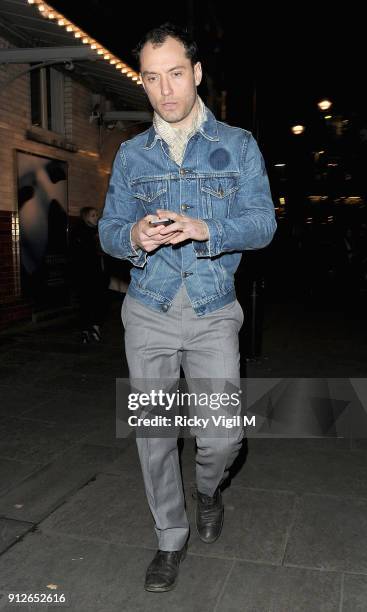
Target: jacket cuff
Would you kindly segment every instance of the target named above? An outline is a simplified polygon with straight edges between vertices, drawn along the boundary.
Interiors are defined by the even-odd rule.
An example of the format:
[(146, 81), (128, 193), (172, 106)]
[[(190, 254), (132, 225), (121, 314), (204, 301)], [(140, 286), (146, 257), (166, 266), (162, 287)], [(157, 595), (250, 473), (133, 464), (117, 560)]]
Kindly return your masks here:
[(144, 267), (147, 257), (147, 253), (138, 247), (134, 248), (132, 244), (132, 236), (131, 238), (132, 229), (135, 224), (135, 222), (127, 225), (126, 230), (127, 237), (126, 235), (125, 252), (127, 253), (125, 258), (131, 262), (134, 266), (139, 267)]
[(209, 236), (208, 240), (204, 241), (193, 241), (193, 247), (197, 257), (212, 257), (221, 253), (222, 233), (222, 225), (217, 220), (211, 219), (202, 219), (205, 223), (207, 225)]

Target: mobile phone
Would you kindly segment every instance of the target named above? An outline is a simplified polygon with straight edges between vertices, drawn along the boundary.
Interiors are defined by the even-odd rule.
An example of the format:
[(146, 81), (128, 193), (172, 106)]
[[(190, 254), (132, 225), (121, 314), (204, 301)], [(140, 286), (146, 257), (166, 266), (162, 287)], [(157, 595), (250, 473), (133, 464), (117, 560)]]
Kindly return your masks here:
[(150, 221), (150, 225), (155, 226), (157, 226), (162, 225), (167, 226), (174, 222), (172, 219), (165, 218), (161, 218), (161, 219)]

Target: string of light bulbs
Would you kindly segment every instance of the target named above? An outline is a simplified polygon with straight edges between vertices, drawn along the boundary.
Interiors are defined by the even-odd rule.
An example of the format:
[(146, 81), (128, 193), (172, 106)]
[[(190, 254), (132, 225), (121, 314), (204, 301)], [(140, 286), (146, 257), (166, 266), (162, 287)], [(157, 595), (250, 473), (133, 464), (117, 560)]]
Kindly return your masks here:
[(91, 37), (63, 15), (44, 2), (43, 0), (27, 0), (29, 5), (34, 5), (45, 19), (52, 20), (71, 34), (78, 40), (81, 40), (82, 43), (90, 46), (91, 50), (95, 51), (98, 56), (103, 56), (103, 60), (114, 66), (120, 73), (129, 78), (138, 85), (142, 84), (138, 74), (130, 67), (119, 58), (113, 54), (96, 40)]

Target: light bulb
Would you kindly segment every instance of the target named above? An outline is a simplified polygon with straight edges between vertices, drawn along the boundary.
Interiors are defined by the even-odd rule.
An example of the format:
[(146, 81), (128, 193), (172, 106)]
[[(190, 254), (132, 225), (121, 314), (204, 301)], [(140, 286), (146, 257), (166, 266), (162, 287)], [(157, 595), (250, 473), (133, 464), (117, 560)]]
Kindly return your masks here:
[(304, 132), (305, 128), (303, 125), (296, 125), (291, 128), (293, 134), (298, 135), (302, 134)]
[(318, 103), (318, 107), (323, 111), (326, 111), (330, 109), (332, 105), (332, 103), (331, 101), (327, 99), (323, 99)]

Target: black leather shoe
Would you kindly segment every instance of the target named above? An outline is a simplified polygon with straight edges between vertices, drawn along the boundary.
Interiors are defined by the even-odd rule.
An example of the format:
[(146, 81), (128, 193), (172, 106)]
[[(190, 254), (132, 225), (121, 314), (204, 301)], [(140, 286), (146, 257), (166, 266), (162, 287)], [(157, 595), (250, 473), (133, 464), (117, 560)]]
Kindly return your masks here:
[(178, 551), (166, 551), (158, 550), (154, 558), (147, 569), (145, 584), (144, 586), (145, 590), (152, 592), (163, 592), (172, 590), (176, 584), (178, 576), (180, 563), (185, 559), (187, 548), (187, 542), (182, 549)]
[(206, 543), (212, 543), (217, 540), (221, 533), (223, 524), (224, 514), (224, 508), (220, 489), (218, 487), (215, 492), (214, 496), (210, 497), (197, 491), (196, 524), (198, 534), (201, 540)]

